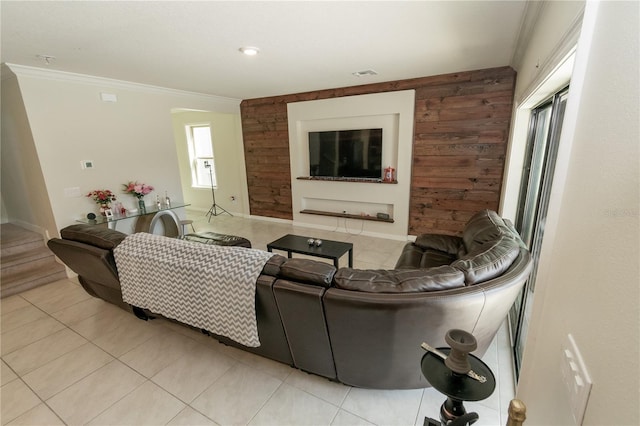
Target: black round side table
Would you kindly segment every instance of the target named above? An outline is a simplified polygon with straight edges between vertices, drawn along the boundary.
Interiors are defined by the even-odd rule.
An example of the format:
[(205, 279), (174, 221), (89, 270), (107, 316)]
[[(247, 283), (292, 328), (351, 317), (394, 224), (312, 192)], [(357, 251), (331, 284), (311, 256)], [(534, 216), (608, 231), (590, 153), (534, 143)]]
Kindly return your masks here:
[[(437, 390), (447, 397), (440, 410), (440, 425), (445, 426), (461, 426), (474, 423), (478, 418), (477, 413), (467, 413), (463, 401), (478, 401), (488, 398), (495, 389), (495, 377), (491, 370), (483, 361), (471, 354), (467, 355), (469, 364), (474, 372), (486, 378), (485, 382), (483, 383), (465, 374), (457, 373), (447, 366), (443, 360), (431, 352), (426, 352), (422, 358), (421, 363), (421, 370), (428, 382)], [(425, 418), (424, 426), (433, 426), (438, 424), (432, 419)], [(448, 356), (451, 352), (451, 348), (438, 348), (439, 351)]]

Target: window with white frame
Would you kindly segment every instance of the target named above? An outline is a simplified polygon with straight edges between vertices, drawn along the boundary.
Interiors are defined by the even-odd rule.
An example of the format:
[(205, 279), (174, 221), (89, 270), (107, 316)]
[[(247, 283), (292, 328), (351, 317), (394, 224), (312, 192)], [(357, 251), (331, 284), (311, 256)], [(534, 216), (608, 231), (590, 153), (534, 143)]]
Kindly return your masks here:
[(214, 155), (211, 134), (211, 127), (207, 124), (195, 124), (186, 126), (186, 130), (189, 149), (190, 163), (193, 187), (217, 187), (217, 183), (214, 159)]

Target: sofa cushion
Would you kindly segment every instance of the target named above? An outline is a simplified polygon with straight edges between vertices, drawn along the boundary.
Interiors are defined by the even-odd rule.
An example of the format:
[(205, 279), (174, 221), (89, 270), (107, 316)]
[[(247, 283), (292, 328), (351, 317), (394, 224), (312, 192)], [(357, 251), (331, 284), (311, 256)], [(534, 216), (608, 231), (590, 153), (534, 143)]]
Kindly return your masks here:
[(437, 234), (422, 234), (417, 237), (414, 244), (419, 247), (425, 249), (430, 249), (435, 250), (456, 256), (458, 255), (463, 245), (463, 241), (461, 237), (449, 235)]
[(467, 253), (473, 252), (480, 246), (488, 242), (493, 241), (505, 235), (509, 236), (513, 235), (511, 229), (506, 225), (504, 221), (496, 212), (489, 210), (484, 210), (475, 214), (467, 223), (463, 232), (462, 239)]
[(445, 252), (432, 249), (425, 249), (420, 247), (413, 243), (407, 243), (404, 248), (395, 266), (395, 269), (416, 269), (436, 267), (450, 264), (452, 262), (458, 258), (454, 255), (452, 255)]
[(472, 285), (497, 277), (506, 271), (517, 257), (520, 250), (519, 239), (511, 235), (503, 235), (491, 241), (486, 242), (482, 244), (477, 244), (475, 249), (451, 264), (451, 266), (463, 272), (465, 277), (466, 285)]
[(295, 281), (326, 287), (330, 287), (336, 270), (335, 266), (327, 263), (306, 259), (287, 259), (280, 267), (280, 277)]
[(342, 289), (376, 293), (406, 293), (425, 292), (464, 287), (464, 274), (460, 271), (447, 265), (428, 269), (380, 270), (360, 270), (349, 268), (340, 268), (334, 277), (335, 286)]
[(82, 224), (77, 224), (64, 227), (60, 232), (62, 239), (74, 241), (92, 245), (107, 250), (112, 250), (124, 240), (127, 236), (127, 234), (114, 230), (94, 225)]

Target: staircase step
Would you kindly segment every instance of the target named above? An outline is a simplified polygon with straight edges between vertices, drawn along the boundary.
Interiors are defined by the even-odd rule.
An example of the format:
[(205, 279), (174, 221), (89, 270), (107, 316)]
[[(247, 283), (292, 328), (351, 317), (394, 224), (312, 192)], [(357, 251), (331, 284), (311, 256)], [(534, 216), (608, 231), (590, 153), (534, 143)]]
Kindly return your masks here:
[(54, 261), (50, 264), (36, 267), (29, 270), (12, 273), (2, 276), (0, 292), (0, 297), (3, 298), (34, 288), (49, 283), (67, 278), (65, 267)]
[(7, 274), (19, 272), (25, 270), (30, 270), (42, 265), (49, 265), (53, 266), (50, 262), (55, 262), (55, 258), (52, 252), (45, 246), (40, 246), (30, 250), (2, 256), (1, 275), (4, 278)]
[(0, 229), (0, 241), (1, 245), (0, 258), (1, 267), (0, 276), (0, 297), (3, 298), (52, 282), (67, 278), (65, 267), (56, 261), (55, 257), (45, 244), (41, 235), (12, 224), (1, 224)]
[(7, 223), (0, 226), (0, 254), (2, 257), (31, 250), (35, 248), (45, 246), (42, 236), (35, 232), (29, 231), (13, 224)]

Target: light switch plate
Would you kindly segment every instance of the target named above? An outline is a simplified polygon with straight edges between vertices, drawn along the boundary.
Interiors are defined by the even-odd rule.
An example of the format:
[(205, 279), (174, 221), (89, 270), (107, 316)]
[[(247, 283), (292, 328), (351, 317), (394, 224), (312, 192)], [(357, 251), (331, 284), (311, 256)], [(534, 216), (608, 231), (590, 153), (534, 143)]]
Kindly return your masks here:
[(572, 335), (568, 334), (562, 344), (562, 372), (563, 380), (568, 389), (571, 411), (576, 425), (581, 425), (583, 420), (584, 415), (592, 386), (592, 382), (583, 359)]
[(68, 188), (64, 188), (64, 195), (66, 198), (70, 198), (81, 197), (80, 187), (70, 187)]
[(117, 96), (116, 94), (108, 93), (100, 93), (101, 99), (104, 102), (117, 102)]

